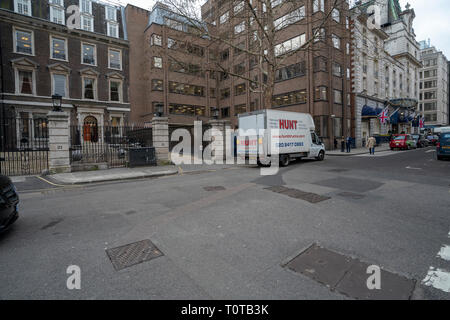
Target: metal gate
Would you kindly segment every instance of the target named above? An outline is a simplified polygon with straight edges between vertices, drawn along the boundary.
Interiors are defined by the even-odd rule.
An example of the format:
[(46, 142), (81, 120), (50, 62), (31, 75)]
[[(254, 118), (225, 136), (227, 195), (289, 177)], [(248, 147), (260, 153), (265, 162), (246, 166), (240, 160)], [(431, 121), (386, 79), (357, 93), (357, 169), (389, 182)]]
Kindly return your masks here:
[(70, 159), (72, 165), (93, 164), (105, 163), (110, 168), (124, 167), (128, 165), (129, 161), (129, 148), (150, 147), (153, 145), (152, 138), (152, 128), (148, 128), (141, 125), (111, 126), (98, 126), (96, 122), (86, 122), (82, 125), (71, 125), (70, 134), (71, 139), (70, 150)]
[[(194, 127), (193, 125), (169, 124), (169, 152), (172, 152), (173, 148), (181, 142), (181, 138), (180, 137), (180, 141), (172, 141), (172, 133), (178, 129), (185, 129), (189, 132), (190, 136), (191, 150), (191, 154), (193, 155), (195, 150)], [(212, 127), (208, 124), (203, 123), (202, 126), (202, 138), (201, 136), (202, 144), (202, 149), (203, 151), (210, 142), (208, 141), (203, 141), (203, 138), (206, 131)]]
[(48, 120), (43, 117), (35, 116), (31, 118), (5, 118), (0, 121), (1, 126), (0, 131), (0, 174), (9, 176), (30, 175), (37, 175), (48, 169)]

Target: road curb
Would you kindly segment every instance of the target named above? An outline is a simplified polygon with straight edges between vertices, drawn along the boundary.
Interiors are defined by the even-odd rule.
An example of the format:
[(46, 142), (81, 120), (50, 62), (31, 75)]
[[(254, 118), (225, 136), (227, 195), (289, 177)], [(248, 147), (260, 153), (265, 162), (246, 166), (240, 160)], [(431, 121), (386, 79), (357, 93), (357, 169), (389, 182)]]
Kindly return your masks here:
[(50, 178), (50, 181), (56, 183), (63, 185), (80, 185), (93, 183), (104, 182), (117, 181), (134, 180), (144, 178), (157, 177), (175, 175), (180, 172), (177, 170), (165, 170), (167, 171), (162, 171), (142, 174), (140, 175), (128, 176), (118, 177), (106, 178), (108, 177), (103, 178), (101, 177), (93, 179), (86, 178), (81, 181), (81, 179), (77, 181), (76, 180), (71, 182), (63, 181), (57, 179), (51, 176), (45, 176), (46, 179)]

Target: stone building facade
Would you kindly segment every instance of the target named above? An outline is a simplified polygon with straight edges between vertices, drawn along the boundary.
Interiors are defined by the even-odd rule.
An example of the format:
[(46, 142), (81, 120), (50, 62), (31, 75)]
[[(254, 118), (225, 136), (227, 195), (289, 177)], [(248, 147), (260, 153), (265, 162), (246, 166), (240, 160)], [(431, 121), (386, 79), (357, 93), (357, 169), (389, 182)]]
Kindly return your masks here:
[[(127, 121), (130, 109), (128, 87), (129, 89), (129, 45), (127, 40), (125, 20), (123, 18), (123, 7), (111, 3), (85, 0), (38, 0), (34, 1), (22, 0), (1, 1), (0, 12), (0, 54), (2, 65), (1, 72), (2, 118), (29, 119), (32, 124), (35, 119), (46, 119), (46, 115), (52, 108), (52, 95), (62, 95), (62, 108), (69, 113), (71, 123), (81, 125), (88, 124), (98, 126), (109, 124), (118, 126)], [(74, 13), (71, 9), (75, 6), (81, 10), (81, 24), (72, 29), (66, 25)], [(27, 139), (39, 139), (34, 136), (33, 124), (30, 128), (20, 127), (19, 137)]]
[[(389, 0), (376, 1), (371, 0), (358, 2), (351, 10), (352, 24), (352, 88), (355, 101), (354, 105), (355, 135), (358, 147), (362, 145), (366, 138), (372, 135), (405, 132), (410, 133), (414, 130), (412, 126), (414, 118), (418, 113), (419, 85), (420, 51), (412, 26), (415, 15), (413, 10), (408, 7), (406, 10), (402, 11), (397, 1)], [(388, 123), (382, 126), (378, 116), (386, 106), (389, 106), (389, 114), (393, 116)], [(379, 27), (372, 24), (373, 5), (378, 5), (381, 20)]]
[(449, 103), (448, 80), (449, 75), (448, 62), (443, 52), (438, 50), (427, 41), (421, 41), (421, 59), (423, 67), (420, 71), (420, 85), (419, 106), (419, 110), (424, 116), (426, 126), (445, 126), (449, 124), (449, 112), (448, 107)]

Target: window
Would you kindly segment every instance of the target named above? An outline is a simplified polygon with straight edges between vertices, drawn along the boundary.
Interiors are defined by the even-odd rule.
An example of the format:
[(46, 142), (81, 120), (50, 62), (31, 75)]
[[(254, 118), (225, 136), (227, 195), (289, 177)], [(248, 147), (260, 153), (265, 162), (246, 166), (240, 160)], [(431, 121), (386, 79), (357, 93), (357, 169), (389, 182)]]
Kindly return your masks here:
[(224, 61), (228, 59), (229, 57), (229, 51), (228, 49), (221, 52), (221, 61)]
[(323, 41), (327, 40), (326, 39), (326, 32), (325, 28), (318, 28), (313, 31), (314, 35), (314, 42)]
[(113, 21), (117, 21), (117, 11), (114, 7), (110, 6), (105, 6), (105, 14), (106, 20)]
[(244, 21), (240, 23), (234, 27), (234, 33), (237, 34), (241, 33), (241, 32), (245, 31), (245, 21)]
[(230, 107), (223, 107), (225, 108), (221, 108), (221, 118), (226, 118), (230, 117)]
[(313, 0), (313, 13), (315, 13), (319, 11), (325, 12), (324, 6), (325, 8), (324, 1), (325, 0)]
[(234, 73), (238, 75), (241, 75), (245, 73), (245, 64), (247, 63), (243, 62), (239, 64), (234, 66)]
[(50, 21), (54, 23), (61, 24), (65, 25), (65, 15), (64, 8), (55, 6), (51, 5), (53, 6), (50, 6)]
[(20, 30), (15, 30), (15, 38), (14, 36), (15, 44), (15, 53), (19, 53), (31, 55), (35, 55), (34, 54), (33, 33), (28, 31)]
[(274, 21), (275, 30), (279, 30), (289, 25), (297, 22), (304, 18), (305, 18), (305, 7), (303, 6), (296, 9)]
[(108, 21), (107, 24), (107, 35), (111, 37), (118, 38), (119, 38), (119, 24), (115, 22), (112, 22)]
[(185, 63), (169, 58), (169, 71), (173, 72), (177, 72), (191, 75), (204, 78), (205, 74), (202, 69), (203, 68), (199, 65), (189, 63)]
[(246, 104), (242, 104), (234, 106), (234, 115), (237, 116), (238, 114), (242, 114), (247, 112), (247, 109)]
[(319, 56), (320, 57), (315, 57), (313, 60), (313, 68), (314, 72), (328, 72), (327, 64), (328, 66), (327, 60), (325, 57)]
[(153, 79), (152, 82), (152, 91), (163, 91), (163, 80), (157, 79)]
[(111, 131), (112, 135), (117, 136), (121, 135), (120, 134), (121, 128), (120, 128), (122, 120), (122, 117), (114, 116), (112, 116), (111, 119), (111, 125), (112, 129)]
[(14, 11), (17, 13), (25, 15), (31, 16), (32, 14), (31, 0), (15, 0), (14, 3)]
[(271, 3), (271, 7), (274, 8), (283, 3), (284, 0), (272, 0)]
[(110, 80), (110, 101), (119, 102), (121, 101), (121, 92), (122, 82), (120, 81), (114, 80)]
[(282, 107), (295, 104), (299, 104), (306, 103), (306, 90), (301, 90), (299, 91), (291, 92), (277, 95), (273, 97), (272, 101), (273, 105), (273, 107)]
[(316, 87), (315, 92), (315, 100), (318, 101), (326, 101), (328, 100), (327, 95), (327, 87), (323, 86), (318, 86), (320, 87)]
[(204, 116), (206, 113), (206, 107), (202, 106), (189, 105), (181, 104), (169, 104), (169, 113), (172, 114), (177, 114), (187, 116)]
[(195, 85), (181, 83), (170, 81), (169, 84), (169, 92), (171, 93), (189, 95), (203, 97), (205, 96), (205, 91), (203, 86), (199, 86)]
[(26, 94), (30, 95), (34, 94), (34, 86), (35, 88), (34, 81), (34, 76), (33, 71), (23, 70), (19, 70), (17, 71), (18, 75), (18, 86), (16, 89), (17, 93), (22, 94)]
[(63, 97), (68, 97), (67, 92), (67, 87), (68, 89), (67, 82), (67, 75), (61, 74), (52, 74), (52, 93), (53, 95), (57, 94)]
[(276, 70), (275, 75), (275, 82), (287, 80), (298, 77), (303, 76), (306, 74), (306, 64), (304, 61), (299, 63), (295, 64)]
[(339, 23), (340, 21), (340, 13), (338, 9), (336, 8), (335, 7), (332, 11), (332, 16), (333, 20)]
[(349, 55), (350, 55), (350, 44), (348, 43), (346, 43), (346, 54)]
[(121, 51), (119, 50), (113, 49), (109, 49), (109, 68), (111, 69), (115, 69), (120, 70), (122, 69), (121, 60)]
[(210, 88), (210, 98), (216, 98), (216, 88)]
[(51, 37), (51, 58), (54, 59), (67, 61), (67, 40), (61, 38)]
[(343, 76), (342, 75), (342, 72), (341, 65), (335, 62), (333, 64), (333, 75), (339, 77)]
[(37, 139), (48, 139), (48, 120), (45, 114), (39, 114), (33, 113), (33, 124), (34, 132), (33, 130), (34, 138)]
[(275, 56), (279, 56), (284, 54), (290, 51), (293, 51), (299, 49), (305, 42), (306, 37), (305, 34), (303, 34), (288, 40), (275, 46)]
[[(161, 35), (153, 34), (152, 33), (151, 40), (151, 45), (162, 46), (162, 37)], [(173, 41), (173, 40), (169, 38), (168, 41), (169, 39)]]
[(93, 26), (93, 17), (85, 16), (86, 15), (81, 15), (81, 29), (87, 31), (93, 32), (94, 31)]
[(233, 11), (235, 15), (241, 11), (244, 7), (244, 1), (242, 1), (238, 3), (234, 6), (234, 10)]
[(181, 22), (165, 17), (164, 20), (165, 25), (169, 27), (170, 28), (180, 31), (183, 31), (183, 24)]
[(246, 93), (246, 84), (244, 83), (237, 85), (234, 87), (234, 95), (236, 96), (241, 95)]
[(222, 89), (220, 93), (220, 97), (222, 101), (223, 100), (226, 99), (230, 97), (230, 88), (224, 88), (226, 89)]
[(220, 24), (223, 24), (227, 22), (229, 18), (229, 11), (227, 11), (227, 12), (220, 16), (219, 20)]
[(345, 19), (345, 23), (346, 29), (349, 29), (350, 27), (350, 22), (349, 17), (346, 17)]
[(94, 100), (96, 95), (96, 87), (95, 89), (96, 84), (96, 80), (93, 78), (83, 78), (83, 98), (86, 99)]
[(333, 47), (337, 49), (340, 49), (341, 46), (340, 41), (341, 41), (339, 37), (337, 35), (333, 34), (332, 35), (332, 39)]
[(89, 0), (80, 0), (80, 6), (79, 4), (80, 12), (83, 13), (92, 14), (92, 2)]
[(153, 67), (156, 68), (162, 68), (163, 66), (163, 62), (161, 57), (153, 57)]
[(338, 90), (333, 90), (333, 99), (334, 103), (338, 104), (342, 104), (342, 91)]
[(95, 45), (87, 44), (83, 44), (82, 42), (82, 62), (83, 64), (96, 65), (96, 49)]

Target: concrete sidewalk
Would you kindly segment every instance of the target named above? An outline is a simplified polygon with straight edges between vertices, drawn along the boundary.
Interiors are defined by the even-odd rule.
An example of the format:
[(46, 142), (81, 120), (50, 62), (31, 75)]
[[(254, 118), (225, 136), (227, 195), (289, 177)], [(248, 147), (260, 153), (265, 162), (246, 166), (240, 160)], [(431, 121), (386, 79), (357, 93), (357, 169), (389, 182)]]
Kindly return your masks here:
[[(369, 154), (369, 149), (367, 148), (357, 148), (355, 149), (351, 149), (350, 153), (345, 152), (341, 152), (341, 149), (335, 150), (326, 151), (326, 155), (329, 156), (350, 156), (364, 154)], [(389, 144), (383, 144), (375, 148), (375, 153), (377, 152), (390, 150)]]
[(178, 167), (174, 166), (163, 166), (161, 167), (151, 167), (129, 168), (117, 168), (105, 170), (76, 172), (70, 173), (56, 174), (48, 176), (47, 177), (56, 183), (69, 185), (78, 184), (82, 184), (98, 182), (112, 181), (143, 178), (178, 174)]

